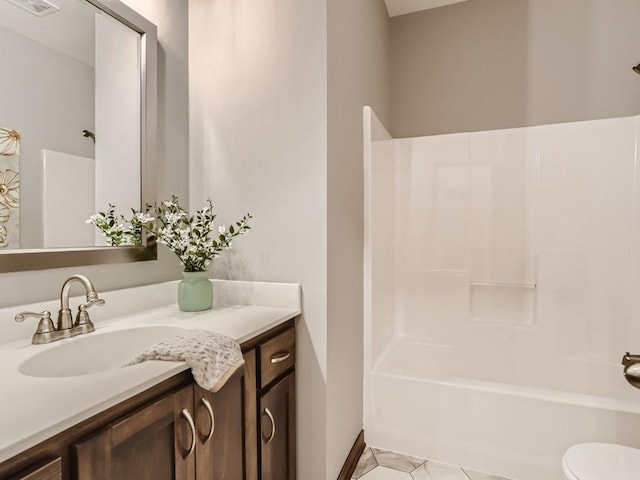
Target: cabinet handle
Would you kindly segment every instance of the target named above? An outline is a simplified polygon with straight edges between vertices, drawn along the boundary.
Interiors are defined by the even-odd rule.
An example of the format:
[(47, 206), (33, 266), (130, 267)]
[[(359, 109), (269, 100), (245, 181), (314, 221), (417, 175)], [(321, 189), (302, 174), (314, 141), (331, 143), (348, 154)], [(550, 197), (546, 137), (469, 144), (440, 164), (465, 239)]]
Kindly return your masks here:
[(211, 404), (206, 397), (202, 397), (201, 400), (202, 403), (210, 416), (211, 426), (209, 433), (204, 437), (203, 443), (207, 443), (211, 438), (214, 432), (215, 428), (215, 422), (213, 409)]
[(264, 413), (265, 414), (266, 414), (270, 421), (272, 426), (271, 433), (269, 437), (266, 437), (263, 433), (263, 440), (265, 444), (266, 445), (267, 445), (272, 441), (275, 436), (276, 432), (276, 424), (273, 416), (269, 409), (270, 408), (265, 408)]
[(186, 420), (188, 424), (191, 431), (192, 437), (191, 444), (187, 452), (185, 457), (190, 456), (193, 452), (195, 448), (196, 444), (196, 434), (195, 425), (192, 417), (189, 411), (185, 407), (181, 413)]
[(290, 352), (286, 351), (282, 352), (278, 352), (273, 355), (270, 360), (272, 364), (276, 364), (281, 362), (284, 361), (290, 357)]

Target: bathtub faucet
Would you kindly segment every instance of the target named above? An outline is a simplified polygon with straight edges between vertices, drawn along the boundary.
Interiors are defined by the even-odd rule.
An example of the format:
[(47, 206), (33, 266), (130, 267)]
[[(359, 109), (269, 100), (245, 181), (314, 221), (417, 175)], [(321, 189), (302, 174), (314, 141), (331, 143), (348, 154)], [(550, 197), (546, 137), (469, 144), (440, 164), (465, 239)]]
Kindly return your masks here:
[(640, 389), (640, 355), (633, 355), (628, 352), (626, 352), (622, 359), (622, 364), (625, 368), (624, 369), (624, 375), (627, 381), (633, 386)]

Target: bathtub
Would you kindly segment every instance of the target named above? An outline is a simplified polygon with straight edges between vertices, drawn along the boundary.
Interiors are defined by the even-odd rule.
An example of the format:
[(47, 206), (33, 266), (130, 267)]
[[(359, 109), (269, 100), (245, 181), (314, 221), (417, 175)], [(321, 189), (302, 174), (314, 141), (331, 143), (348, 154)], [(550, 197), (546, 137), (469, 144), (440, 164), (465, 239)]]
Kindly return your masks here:
[[(367, 443), (374, 446), (415, 456), (466, 467), (516, 480), (561, 480), (561, 456), (570, 445), (587, 441), (606, 441), (640, 447), (640, 410), (637, 393), (627, 385), (618, 362), (571, 355), (551, 360), (534, 356), (513, 356), (512, 348), (485, 352), (397, 336), (389, 343), (364, 383), (371, 400), (365, 407), (365, 428)], [(475, 345), (488, 345), (479, 340)], [(477, 339), (482, 332), (474, 332)]]

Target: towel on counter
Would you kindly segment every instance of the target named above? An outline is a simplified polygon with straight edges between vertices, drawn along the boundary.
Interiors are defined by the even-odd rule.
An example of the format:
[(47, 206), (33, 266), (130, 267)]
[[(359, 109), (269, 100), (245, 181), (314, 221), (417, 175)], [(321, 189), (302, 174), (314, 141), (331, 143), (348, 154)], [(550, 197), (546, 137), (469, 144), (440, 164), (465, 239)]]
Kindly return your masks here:
[(204, 389), (216, 392), (221, 389), (229, 378), (243, 365), (244, 361), (239, 344), (229, 337), (209, 331), (194, 329), (180, 333), (170, 339), (156, 343), (122, 366), (131, 366), (149, 360), (185, 361), (192, 371), (193, 376), (198, 385)]

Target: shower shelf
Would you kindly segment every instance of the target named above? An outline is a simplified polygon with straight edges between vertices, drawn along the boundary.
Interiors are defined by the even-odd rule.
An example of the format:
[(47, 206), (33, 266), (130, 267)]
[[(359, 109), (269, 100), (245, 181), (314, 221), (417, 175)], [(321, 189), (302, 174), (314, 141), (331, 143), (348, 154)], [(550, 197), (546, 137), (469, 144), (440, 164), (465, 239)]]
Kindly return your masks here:
[(537, 284), (533, 283), (532, 284), (526, 283), (520, 283), (498, 282), (470, 282), (470, 287), (495, 287), (512, 288), (535, 289), (537, 288)]

